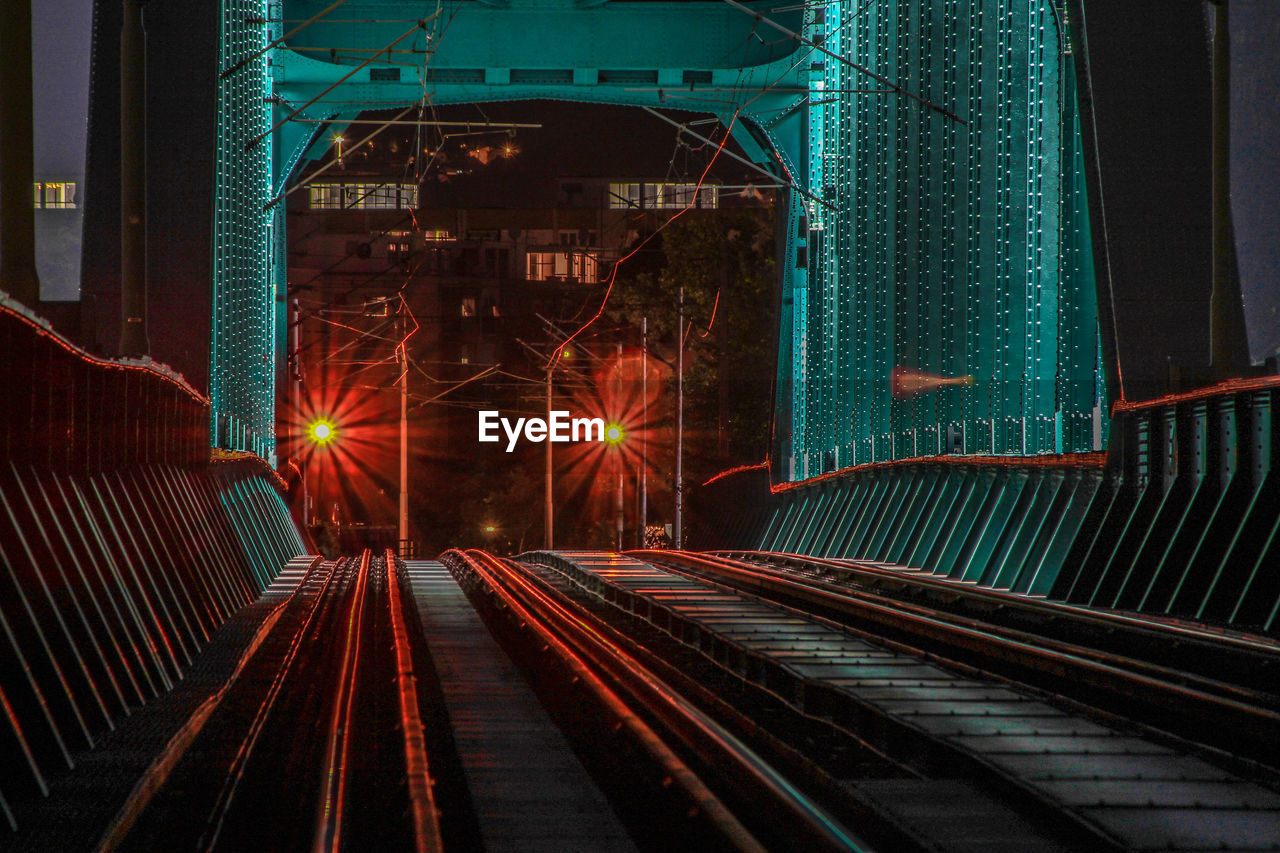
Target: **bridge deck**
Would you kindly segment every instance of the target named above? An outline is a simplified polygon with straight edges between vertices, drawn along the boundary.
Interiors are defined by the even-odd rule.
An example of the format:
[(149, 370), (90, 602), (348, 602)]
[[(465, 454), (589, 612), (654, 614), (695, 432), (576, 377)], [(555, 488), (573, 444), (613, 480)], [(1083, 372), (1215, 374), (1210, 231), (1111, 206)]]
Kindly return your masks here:
[(497, 644), (455, 580), (440, 562), (406, 562), (427, 643), (434, 661), (462, 767), (468, 784), (485, 849), (492, 851), (627, 851), (635, 848), (624, 828), (512, 661)]

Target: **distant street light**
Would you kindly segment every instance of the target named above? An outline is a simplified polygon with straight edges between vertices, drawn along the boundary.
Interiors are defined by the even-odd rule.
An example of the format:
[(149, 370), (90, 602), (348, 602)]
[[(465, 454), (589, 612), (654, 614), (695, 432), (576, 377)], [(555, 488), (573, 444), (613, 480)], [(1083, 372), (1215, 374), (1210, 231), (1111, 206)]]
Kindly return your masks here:
[(327, 418), (321, 416), (308, 424), (306, 428), (307, 439), (319, 447), (324, 447), (336, 439), (338, 432), (336, 424)]

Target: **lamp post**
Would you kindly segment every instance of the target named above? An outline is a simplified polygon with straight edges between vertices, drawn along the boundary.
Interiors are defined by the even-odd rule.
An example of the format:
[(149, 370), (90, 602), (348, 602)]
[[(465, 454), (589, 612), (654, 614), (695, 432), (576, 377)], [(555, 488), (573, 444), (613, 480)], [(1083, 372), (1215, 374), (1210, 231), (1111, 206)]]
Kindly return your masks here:
[[(313, 453), (320, 453), (339, 436), (340, 430), (332, 420), (324, 416), (319, 416), (306, 425), (305, 434), (313, 447)], [(316, 484), (315, 497), (321, 509), (313, 516), (319, 524), (323, 525), (326, 517), (324, 499), (324, 459), (317, 461), (319, 471)], [(305, 472), (312, 454), (308, 454), (302, 465), (304, 485), (306, 479)], [(304, 486), (304, 505), (309, 499), (305, 484)]]
[(675, 480), (674, 503), (673, 547), (678, 550), (682, 548), (683, 484), (682, 463), (683, 459), (684, 347), (685, 335), (684, 302), (684, 288), (681, 284), (678, 293), (677, 357), (677, 398), (674, 476)]
[[(625, 467), (621, 449), (617, 446), (621, 441), (624, 435), (621, 426), (617, 427), (616, 439), (612, 442), (618, 451), (616, 458), (618, 470), (617, 478), (615, 539), (616, 550), (620, 552), (623, 548), (623, 541), (625, 525), (624, 475)], [(616, 356), (614, 369), (615, 379), (615, 407), (619, 404), (622, 398), (621, 390), (622, 386), (622, 344), (620, 340), (616, 344)]]
[[(638, 481), (639, 498), (637, 547), (642, 548), (646, 546), (645, 535), (647, 527), (647, 441), (641, 440), (641, 460)], [(647, 315), (641, 318), (642, 350), (642, 400), (643, 412), (642, 417), (645, 430), (649, 429), (648, 409), (649, 399), (647, 393), (648, 359)]]
[[(553, 549), (553, 525), (554, 521), (553, 500), (553, 483), (552, 442), (548, 440), (544, 444), (545, 463), (544, 488), (544, 535), (545, 549), (549, 550)], [(546, 368), (545, 390), (547, 423), (551, 422), (552, 415), (553, 393), (552, 381), (553, 369), (553, 362), (549, 359)]]
[(626, 430), (619, 422), (611, 422), (605, 426), (604, 438), (611, 450), (615, 453), (614, 460), (617, 466), (617, 486), (615, 504), (616, 521), (615, 528), (615, 547), (617, 551), (622, 551), (625, 525), (625, 509), (624, 492), (625, 462), (620, 446), (626, 437)]
[(408, 387), (409, 367), (406, 344), (402, 341), (398, 350), (401, 372), (399, 379), (400, 399), (399, 450), (398, 541), (402, 559), (417, 556), (409, 552), (409, 506), (408, 437)]

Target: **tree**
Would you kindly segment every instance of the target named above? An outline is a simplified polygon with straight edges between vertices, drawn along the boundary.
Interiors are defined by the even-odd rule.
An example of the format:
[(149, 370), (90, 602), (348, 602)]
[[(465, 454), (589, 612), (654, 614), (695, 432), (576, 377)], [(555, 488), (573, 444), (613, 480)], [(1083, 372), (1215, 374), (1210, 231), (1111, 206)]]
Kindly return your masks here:
[(772, 415), (772, 387), (776, 365), (777, 288), (771, 211), (763, 209), (740, 209), (713, 214), (693, 213), (676, 220), (661, 232), (661, 266), (655, 269), (621, 267), (610, 306), (613, 320), (637, 326), (647, 316), (651, 353), (674, 365), (679, 292), (683, 285), (686, 320), (692, 324), (685, 347), (685, 488), (702, 482), (727, 467), (761, 461), (767, 455)]

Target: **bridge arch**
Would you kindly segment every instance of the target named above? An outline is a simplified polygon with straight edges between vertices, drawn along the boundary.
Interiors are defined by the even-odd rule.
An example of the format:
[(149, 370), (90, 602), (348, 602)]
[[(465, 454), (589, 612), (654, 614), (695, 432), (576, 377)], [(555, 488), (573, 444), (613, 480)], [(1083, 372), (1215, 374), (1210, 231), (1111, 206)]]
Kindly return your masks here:
[[(883, 0), (871, 6), (840, 0), (775, 13), (767, 3), (520, 0), (439, 4), (420, 19), (406, 14), (402, 3), (354, 0), (288, 36), (287, 47), (253, 54), (326, 8), (320, 0), (224, 0), (212, 374), (216, 443), (272, 455), (273, 366), (283, 337), (284, 227), (281, 206), (272, 204), (302, 161), (319, 153), (315, 120), (343, 122), (365, 109), (430, 101), (436, 105), (549, 98), (710, 113), (729, 123), (747, 155), (792, 189), (783, 208), (780, 274), (782, 300), (774, 476), (796, 479), (851, 464), (952, 452), (1020, 455), (1096, 449), (1103, 440), (1105, 400), (1070, 38), (1056, 0)], [(900, 373), (974, 377), (973, 385), (905, 395), (893, 380)]]

